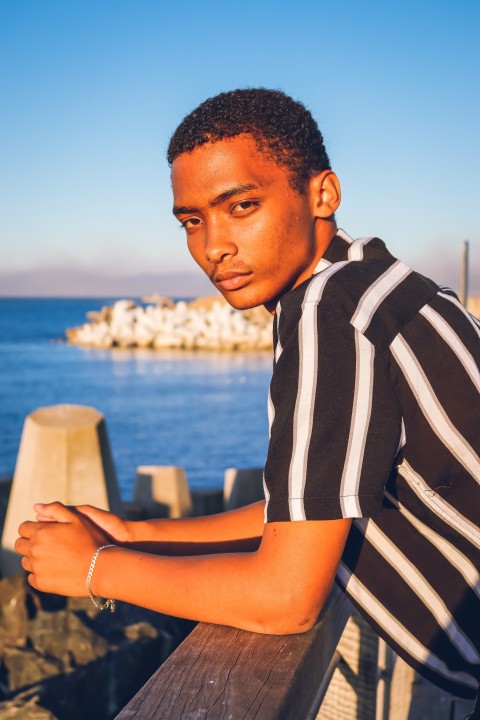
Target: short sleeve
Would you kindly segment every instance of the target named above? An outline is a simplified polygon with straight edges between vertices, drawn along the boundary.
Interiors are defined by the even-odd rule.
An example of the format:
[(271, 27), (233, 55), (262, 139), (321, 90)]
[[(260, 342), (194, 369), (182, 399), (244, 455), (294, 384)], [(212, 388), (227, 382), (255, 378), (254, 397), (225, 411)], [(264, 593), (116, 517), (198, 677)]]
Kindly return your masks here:
[(297, 309), (283, 311), (277, 319), (275, 364), (269, 393), (270, 440), (265, 471), (266, 521), (316, 520), (349, 517), (366, 517), (377, 514), (383, 506), (384, 488), (397, 454), (401, 431), (401, 412), (388, 371), (388, 350), (379, 350), (339, 312), (315, 302), (305, 302)]

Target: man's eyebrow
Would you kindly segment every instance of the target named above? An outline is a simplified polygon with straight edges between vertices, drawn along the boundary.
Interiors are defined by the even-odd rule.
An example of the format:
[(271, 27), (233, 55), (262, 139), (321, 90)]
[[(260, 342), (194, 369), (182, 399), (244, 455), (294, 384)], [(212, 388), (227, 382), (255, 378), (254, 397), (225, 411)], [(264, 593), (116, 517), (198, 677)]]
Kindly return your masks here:
[(245, 184), (232, 187), (221, 193), (212, 200), (209, 204), (210, 207), (214, 207), (220, 204), (224, 201), (236, 195), (241, 194), (250, 190), (259, 189), (258, 185), (250, 183)]
[[(214, 207), (220, 204), (230, 198), (248, 191), (259, 189), (260, 186), (252, 183), (248, 183), (229, 188), (215, 197), (208, 203), (207, 207)], [(173, 206), (173, 215), (193, 213), (198, 211), (198, 208), (186, 206)]]

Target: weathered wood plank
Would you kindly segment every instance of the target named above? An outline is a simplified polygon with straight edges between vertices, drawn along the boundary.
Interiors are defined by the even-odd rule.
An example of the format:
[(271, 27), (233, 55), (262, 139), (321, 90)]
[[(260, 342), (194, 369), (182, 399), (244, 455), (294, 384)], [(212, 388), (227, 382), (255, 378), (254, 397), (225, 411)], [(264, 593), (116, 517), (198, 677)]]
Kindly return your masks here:
[(338, 589), (334, 588), (327, 604), (315, 627), (306, 634), (281, 636), (263, 635), (215, 625), (200, 624), (119, 714), (115, 720), (178, 720), (184, 718), (190, 720), (299, 720), (313, 716), (321, 700), (319, 690), (351, 610), (349, 602)]

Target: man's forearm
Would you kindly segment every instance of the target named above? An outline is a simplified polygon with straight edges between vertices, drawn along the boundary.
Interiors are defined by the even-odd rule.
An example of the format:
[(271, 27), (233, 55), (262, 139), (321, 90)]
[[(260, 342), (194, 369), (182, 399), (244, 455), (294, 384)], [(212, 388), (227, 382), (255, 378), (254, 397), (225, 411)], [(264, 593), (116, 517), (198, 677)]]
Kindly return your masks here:
[[(86, 595), (85, 582), (89, 576), (93, 594), (126, 601), (161, 612), (197, 620), (231, 625), (259, 632), (283, 633), (304, 631), (311, 627), (330, 590), (350, 526), (351, 520), (277, 522), (264, 525), (260, 544), (256, 551), (174, 557), (136, 551), (124, 546), (129, 537), (113, 539), (115, 527), (122, 529), (125, 521), (104, 511), (92, 509), (91, 516), (112, 527), (109, 534), (82, 512), (70, 509), (58, 502), (36, 507), (48, 521), (26, 521), (20, 526), (15, 548), (23, 556), (22, 564), (33, 587), (42, 591), (77, 597)], [(213, 524), (219, 535), (239, 534), (244, 522), (250, 534), (258, 529), (261, 505), (231, 514), (226, 526), (219, 520)], [(222, 542), (214, 538), (210, 532), (210, 542)], [(112, 544), (99, 553), (97, 549)]]
[(137, 552), (123, 548), (112, 548), (101, 553), (97, 561), (92, 584), (93, 593), (106, 597), (113, 597), (118, 600), (135, 604), (163, 613), (198, 621), (226, 624), (253, 631), (265, 631), (262, 626), (274, 601), (266, 578), (261, 579), (257, 571), (258, 563), (257, 553), (245, 553), (223, 554), (194, 557), (168, 557)]
[(221, 554), (192, 557), (166, 557), (137, 552), (121, 547), (108, 548), (99, 555), (92, 581), (92, 589), (95, 594), (144, 606), (160, 612), (196, 620), (230, 625), (252, 631), (280, 634), (305, 631), (312, 626), (330, 590), (350, 526), (351, 520), (275, 523), (265, 526), (261, 544), (256, 552)]
[(264, 522), (264, 500), (238, 509), (214, 515), (194, 518), (167, 519), (140, 521), (129, 524), (131, 539), (125, 546), (137, 550), (173, 555), (195, 555), (222, 552), (249, 551), (257, 548), (263, 532)]

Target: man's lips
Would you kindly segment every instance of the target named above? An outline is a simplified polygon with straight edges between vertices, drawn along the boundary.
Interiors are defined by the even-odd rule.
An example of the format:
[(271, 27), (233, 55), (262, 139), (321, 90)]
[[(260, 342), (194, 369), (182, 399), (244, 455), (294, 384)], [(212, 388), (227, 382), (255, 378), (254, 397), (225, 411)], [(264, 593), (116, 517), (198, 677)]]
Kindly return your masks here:
[(214, 276), (214, 283), (226, 290), (235, 290), (247, 284), (248, 278), (251, 274), (251, 272), (247, 271), (226, 270), (216, 273)]

